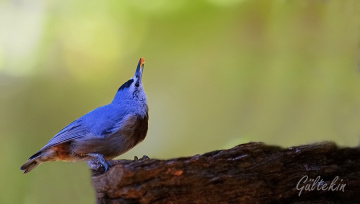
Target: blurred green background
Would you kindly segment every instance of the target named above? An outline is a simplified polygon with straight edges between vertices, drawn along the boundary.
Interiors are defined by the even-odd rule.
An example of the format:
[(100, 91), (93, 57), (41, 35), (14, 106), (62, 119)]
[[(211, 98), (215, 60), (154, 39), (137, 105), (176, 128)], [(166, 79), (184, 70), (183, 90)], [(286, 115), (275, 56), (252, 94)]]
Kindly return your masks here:
[(358, 0), (298, 0), (206, 0), (192, 1), (188, 0), (170, 1), (163, 0), (95, 1), (66, 0), (58, 1), (32, 0), (1, 0), (0, 5), (0, 167), (0, 203), (95, 203), (95, 196), (90, 181), (90, 173), (85, 163), (73, 163), (55, 162), (42, 165), (24, 176), (18, 167), (66, 125), (86, 113), (110, 102), (121, 84), (133, 76), (139, 57), (147, 59), (143, 79), (150, 109), (150, 124), (147, 139), (120, 158), (132, 159), (136, 155), (162, 159), (204, 153), (208, 151), (226, 148), (251, 141), (261, 141), (266, 143), (287, 146), (330, 140), (342, 146), (355, 146), (359, 144), (360, 134), (360, 69), (358, 64), (360, 8)]

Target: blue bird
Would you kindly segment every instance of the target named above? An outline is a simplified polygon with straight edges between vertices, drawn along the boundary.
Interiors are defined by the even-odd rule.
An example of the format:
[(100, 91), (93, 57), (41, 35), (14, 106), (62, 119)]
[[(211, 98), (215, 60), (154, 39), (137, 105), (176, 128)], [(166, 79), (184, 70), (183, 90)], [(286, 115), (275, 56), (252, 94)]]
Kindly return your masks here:
[(29, 158), (27, 162), (21, 166), (22, 173), (27, 173), (40, 164), (49, 161), (55, 161), (59, 160), (66, 161), (88, 161), (90, 168), (97, 169), (103, 166), (107, 172), (110, 164), (106, 161), (116, 157), (128, 151), (145, 138), (148, 130), (148, 108), (146, 95), (143, 88), (142, 81), (142, 77), (144, 66), (144, 58), (140, 58), (136, 71), (135, 76), (123, 84), (118, 90), (113, 100), (110, 104), (100, 107), (90, 112), (71, 123), (54, 136), (43, 148)]

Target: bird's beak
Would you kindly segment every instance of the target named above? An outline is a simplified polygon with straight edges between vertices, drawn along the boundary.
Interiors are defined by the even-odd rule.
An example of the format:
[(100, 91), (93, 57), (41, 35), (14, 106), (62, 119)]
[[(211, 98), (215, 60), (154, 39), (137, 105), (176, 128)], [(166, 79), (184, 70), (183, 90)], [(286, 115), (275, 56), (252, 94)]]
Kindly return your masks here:
[(145, 60), (144, 58), (140, 58), (138, 65), (136, 70), (135, 77), (139, 78), (139, 80), (141, 80), (143, 72)]

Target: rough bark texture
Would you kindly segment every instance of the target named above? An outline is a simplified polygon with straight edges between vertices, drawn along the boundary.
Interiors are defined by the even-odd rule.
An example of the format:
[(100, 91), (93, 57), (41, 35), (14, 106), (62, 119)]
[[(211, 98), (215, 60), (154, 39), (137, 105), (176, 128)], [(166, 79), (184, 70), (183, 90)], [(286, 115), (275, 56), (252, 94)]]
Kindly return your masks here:
[[(124, 160), (112, 161), (113, 166), (105, 173), (93, 172), (92, 182), (95, 189), (98, 203), (360, 203), (360, 148), (339, 148), (333, 142), (322, 143), (288, 148), (284, 149), (279, 147), (266, 145), (262, 143), (250, 143), (240, 145), (228, 150), (213, 151), (202, 155), (196, 155), (191, 157), (162, 160), (155, 159), (132, 161)], [(331, 190), (320, 190), (325, 186), (329, 187), (338, 175), (338, 179)], [(309, 180), (320, 176), (318, 183)], [(316, 189), (306, 192), (305, 186)], [(304, 182), (304, 176), (308, 176), (308, 181)], [(346, 184), (342, 191), (340, 186)], [(301, 187), (305, 187), (299, 195)]]

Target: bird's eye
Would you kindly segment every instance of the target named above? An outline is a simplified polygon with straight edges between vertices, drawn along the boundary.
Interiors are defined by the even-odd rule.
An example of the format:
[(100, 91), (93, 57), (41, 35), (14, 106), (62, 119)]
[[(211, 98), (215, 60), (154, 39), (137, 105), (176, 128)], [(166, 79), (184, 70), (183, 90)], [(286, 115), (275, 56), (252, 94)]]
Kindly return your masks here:
[(139, 83), (135, 83), (135, 86), (138, 87), (139, 87)]

